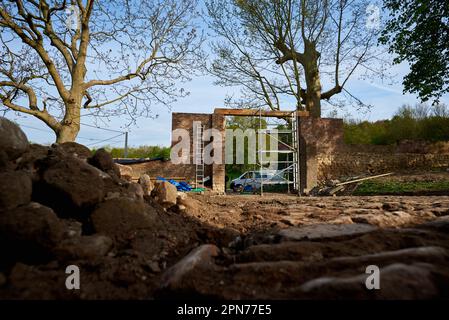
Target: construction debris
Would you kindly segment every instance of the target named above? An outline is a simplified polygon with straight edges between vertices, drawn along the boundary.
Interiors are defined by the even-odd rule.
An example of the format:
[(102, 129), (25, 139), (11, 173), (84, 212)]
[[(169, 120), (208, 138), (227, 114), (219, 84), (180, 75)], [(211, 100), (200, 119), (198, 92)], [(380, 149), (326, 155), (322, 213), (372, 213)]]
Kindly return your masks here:
[(332, 196), (340, 194), (344, 192), (347, 196), (349, 189), (350, 193), (354, 192), (357, 187), (357, 185), (351, 187), (347, 187), (350, 185), (357, 184), (364, 181), (384, 177), (389, 176), (395, 174), (392, 172), (388, 173), (376, 175), (364, 177), (354, 177), (342, 182), (338, 180), (329, 180), (325, 182), (323, 186), (318, 186), (312, 189), (309, 194), (313, 196)]

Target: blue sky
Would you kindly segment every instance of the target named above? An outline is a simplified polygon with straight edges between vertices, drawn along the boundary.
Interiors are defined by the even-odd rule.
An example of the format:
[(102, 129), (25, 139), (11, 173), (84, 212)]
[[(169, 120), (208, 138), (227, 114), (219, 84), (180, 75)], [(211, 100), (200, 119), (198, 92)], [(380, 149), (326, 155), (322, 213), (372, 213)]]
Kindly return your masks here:
[[(157, 119), (147, 118), (141, 118), (137, 120), (137, 124), (128, 129), (124, 129), (125, 121), (121, 118), (112, 118), (106, 123), (101, 123), (101, 126), (112, 130), (129, 131), (129, 142), (130, 146), (149, 145), (157, 145), (166, 146), (170, 145), (171, 125), (171, 112), (186, 112), (209, 113), (213, 112), (214, 108), (223, 107), (225, 97), (230, 94), (238, 95), (240, 88), (233, 88), (221, 87), (213, 85), (214, 78), (210, 76), (196, 76), (190, 82), (182, 85), (186, 90), (190, 92), (189, 96), (174, 103), (170, 109), (161, 105), (154, 107), (154, 113), (159, 115)], [(414, 104), (419, 102), (416, 96), (408, 94), (402, 94), (402, 77), (407, 74), (408, 68), (407, 63), (392, 67), (391, 74), (397, 74), (394, 85), (382, 83), (378, 80), (361, 80), (356, 77), (351, 78), (346, 85), (346, 89), (359, 98), (365, 103), (373, 106), (372, 110), (361, 112), (349, 107), (344, 110), (338, 110), (339, 116), (348, 115), (352, 118), (371, 121), (390, 118), (402, 104)], [(124, 136), (114, 138), (106, 142), (100, 141), (116, 137), (119, 133), (93, 128), (94, 122), (91, 117), (83, 117), (81, 123), (89, 126), (82, 126), (78, 137), (77, 142), (93, 147), (97, 147), (107, 144), (113, 146), (124, 146)], [(53, 132), (40, 121), (30, 116), (17, 115), (9, 111), (6, 116), (20, 124), (27, 135), (30, 141), (43, 144), (52, 143), (55, 139)], [(323, 117), (332, 109), (327, 106), (323, 106)], [(449, 96), (445, 95), (440, 101), (449, 105)], [(324, 82), (323, 89), (328, 87)]]

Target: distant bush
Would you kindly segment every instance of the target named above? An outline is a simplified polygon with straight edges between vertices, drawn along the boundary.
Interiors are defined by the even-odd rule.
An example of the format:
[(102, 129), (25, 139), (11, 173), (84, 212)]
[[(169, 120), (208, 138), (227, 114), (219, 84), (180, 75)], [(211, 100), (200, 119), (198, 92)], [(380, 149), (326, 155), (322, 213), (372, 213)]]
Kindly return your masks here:
[[(159, 158), (170, 159), (170, 148), (161, 146), (140, 146), (138, 147), (132, 147), (128, 148), (128, 158)], [(105, 146), (104, 149), (111, 153), (114, 158), (120, 158), (124, 157), (124, 148), (119, 148), (115, 147)]]
[(396, 143), (402, 140), (423, 140), (435, 142), (436, 141), (449, 141), (449, 108), (442, 104), (430, 107), (424, 104), (418, 104), (415, 106), (403, 106), (395, 114), (392, 119), (373, 122), (364, 121), (346, 120), (344, 126), (345, 142), (348, 144), (364, 144), (387, 145)]

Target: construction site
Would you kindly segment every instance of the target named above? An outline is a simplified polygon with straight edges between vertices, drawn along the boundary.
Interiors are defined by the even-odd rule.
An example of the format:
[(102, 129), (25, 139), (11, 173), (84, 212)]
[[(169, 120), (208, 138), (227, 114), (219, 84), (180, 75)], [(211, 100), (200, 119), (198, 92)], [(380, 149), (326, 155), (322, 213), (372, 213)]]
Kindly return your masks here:
[[(143, 300), (143, 315), (154, 317), (152, 306), (159, 307), (163, 318), (207, 318), (212, 314), (229, 318), (279, 316), (284, 309), (302, 317), (305, 300), (449, 300), (449, 53), (447, 1), (401, 0), (160, 0), (156, 1), (84, 0), (0, 1), (0, 303), (10, 302), (15, 316), (22, 310), (35, 311), (14, 303), (18, 300), (65, 300), (60, 314), (51, 306), (43, 314), (93, 316), (71, 302), (114, 300), (109, 306), (101, 305), (101, 313), (119, 308), (127, 318), (138, 305), (123, 306), (115, 300)], [(353, 306), (341, 305), (346, 320), (350, 312), (361, 318), (380, 309), (369, 304), (363, 312), (353, 313)], [(316, 317), (324, 310), (334, 319), (336, 307), (309, 302)], [(251, 314), (243, 307), (256, 300)], [(426, 317), (436, 308), (423, 308)], [(295, 300), (284, 304), (277, 300)]]
[[(171, 160), (114, 159), (101, 148), (93, 154), (87, 147), (74, 143), (55, 144), (51, 146), (30, 145), (21, 129), (5, 119), (1, 119), (2, 172), (0, 230), (3, 257), (0, 269), (0, 298), (5, 299), (170, 299), (174, 298), (253, 299), (413, 299), (446, 298), (449, 284), (448, 251), (449, 194), (444, 192), (410, 195), (353, 196), (344, 189), (369, 179), (392, 181), (448, 180), (449, 153), (420, 154), (398, 150), (376, 167), (376, 149), (367, 154), (347, 151), (342, 139), (342, 121), (337, 119), (312, 119), (304, 112), (279, 112), (256, 110), (216, 109), (213, 114), (173, 113), (173, 130), (185, 128), (193, 139), (189, 155), (198, 159), (190, 164), (174, 164)], [(262, 177), (259, 185), (246, 192), (226, 189), (225, 163), (206, 164), (203, 160), (207, 140), (202, 133), (209, 128), (225, 131), (225, 119), (227, 115), (250, 116), (259, 120), (263, 117), (288, 118), (292, 129), (284, 131), (291, 137), (263, 152), (284, 152), (292, 156), (283, 161), (281, 182), (288, 186), (285, 192), (263, 192), (270, 181)], [(77, 265), (82, 271), (81, 290), (67, 290), (65, 265)], [(379, 266), (383, 290), (369, 290), (365, 285), (367, 266)], [(198, 192), (177, 191), (178, 182), (184, 182)], [(264, 173), (262, 163), (257, 163), (255, 167)], [(261, 134), (270, 135), (266, 127)], [(353, 177), (344, 181), (341, 177)], [(434, 169), (422, 171), (430, 166)]]

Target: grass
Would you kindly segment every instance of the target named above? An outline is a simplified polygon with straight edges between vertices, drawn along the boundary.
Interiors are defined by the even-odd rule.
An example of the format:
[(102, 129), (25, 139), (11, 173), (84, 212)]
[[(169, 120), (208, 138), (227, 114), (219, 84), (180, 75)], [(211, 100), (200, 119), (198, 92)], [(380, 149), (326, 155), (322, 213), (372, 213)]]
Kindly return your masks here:
[(390, 195), (413, 194), (432, 194), (445, 193), (449, 194), (449, 181), (440, 180), (442, 181), (428, 181), (406, 182), (390, 181), (386, 182), (378, 181), (366, 181), (361, 183), (358, 187), (354, 193), (354, 195)]

